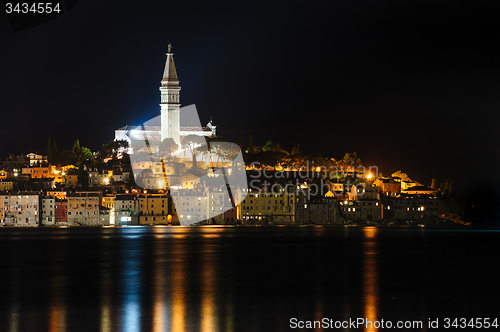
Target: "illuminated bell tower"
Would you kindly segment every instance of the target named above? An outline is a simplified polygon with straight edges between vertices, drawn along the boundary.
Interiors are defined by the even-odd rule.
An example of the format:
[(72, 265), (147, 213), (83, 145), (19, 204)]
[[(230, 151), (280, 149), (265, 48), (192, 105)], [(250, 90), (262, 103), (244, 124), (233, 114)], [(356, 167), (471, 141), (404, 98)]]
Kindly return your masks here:
[(162, 142), (166, 138), (171, 137), (180, 146), (180, 87), (173, 58), (172, 47), (169, 43), (168, 48), (166, 63), (162, 80), (161, 81), (161, 85), (159, 89), (161, 93), (161, 138)]

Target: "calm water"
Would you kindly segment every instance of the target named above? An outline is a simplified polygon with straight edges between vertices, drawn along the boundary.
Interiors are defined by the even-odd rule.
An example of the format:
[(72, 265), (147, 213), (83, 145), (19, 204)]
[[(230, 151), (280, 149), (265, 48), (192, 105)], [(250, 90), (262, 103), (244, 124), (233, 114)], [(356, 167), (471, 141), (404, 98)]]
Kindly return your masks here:
[(498, 260), (500, 233), (493, 231), (438, 230), (426, 228), (318, 227), (284, 228), (186, 227), (129, 227), (125, 228), (0, 228), (0, 251), (2, 266), (0, 273), (0, 331), (49, 331), (53, 332), (102, 331), (290, 331), (290, 319), (313, 320), (325, 317), (340, 320), (362, 317), (374, 320), (423, 320), (448, 317), (499, 317), (500, 273)]

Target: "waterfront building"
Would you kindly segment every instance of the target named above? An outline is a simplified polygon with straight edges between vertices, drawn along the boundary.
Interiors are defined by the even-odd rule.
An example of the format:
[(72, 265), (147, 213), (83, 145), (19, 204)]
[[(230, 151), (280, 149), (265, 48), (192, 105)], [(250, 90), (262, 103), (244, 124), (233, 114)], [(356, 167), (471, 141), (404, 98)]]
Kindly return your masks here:
[(126, 194), (124, 195), (116, 195), (115, 199), (114, 210), (114, 225), (118, 226), (125, 225), (139, 225), (139, 212), (140, 214), (138, 195), (132, 194)]
[(283, 187), (280, 186), (279, 188), (275, 187), (271, 190), (267, 188), (260, 190), (249, 190), (248, 194), (240, 205), (238, 218), (244, 223), (252, 223), (256, 221), (271, 221), (277, 223), (291, 223), (295, 221), (295, 186)]
[(143, 225), (148, 224), (166, 224), (173, 222), (174, 211), (172, 201), (170, 197), (164, 194), (155, 194), (145, 193), (139, 195), (139, 224)]
[(12, 226), (35, 226), (39, 224), (40, 206), (40, 193), (36, 192), (19, 192), (15, 193), (0, 193), (0, 205), (2, 208), (2, 220), (5, 225)]
[(301, 191), (297, 191), (297, 201), (295, 211), (295, 221), (299, 224), (332, 224), (340, 221), (340, 217), (338, 199), (335, 197), (327, 197), (319, 195), (308, 195)]
[(58, 226), (67, 226), (68, 224), (67, 220), (68, 214), (68, 200), (65, 198), (60, 198), (56, 197), (55, 200), (55, 207), (54, 211), (55, 215), (55, 225)]
[(383, 210), (382, 208), (383, 219), (393, 219), (403, 221), (424, 221), (436, 219), (439, 214), (439, 206), (438, 201), (435, 195), (419, 194), (414, 195), (408, 194), (402, 194), (394, 198), (385, 198), (383, 201)]
[(41, 225), (45, 225), (47, 226), (54, 225), (55, 221), (55, 205), (56, 199), (53, 197), (47, 196), (42, 198), (41, 199), (41, 216), (40, 214), (41, 220)]
[(99, 209), (98, 220), (96, 224), (95, 225), (93, 221), (91, 222), (85, 223), (88, 225), (111, 226), (111, 211), (110, 209), (106, 207), (100, 206)]
[(72, 225), (100, 225), (99, 216), (99, 208), (101, 204), (101, 195), (98, 193), (84, 193), (80, 192), (78, 193), (72, 193), (67, 195), (68, 199), (68, 213), (67, 222)]
[[(222, 204), (224, 193), (212, 192), (209, 196), (209, 191), (207, 187), (206, 189), (183, 189), (172, 191), (172, 198), (178, 219), (181, 225), (189, 222), (193, 220), (205, 220), (209, 219), (210, 211), (218, 211), (220, 207), (217, 203), (219, 203), (219, 199)], [(215, 221), (211, 222), (215, 224)]]

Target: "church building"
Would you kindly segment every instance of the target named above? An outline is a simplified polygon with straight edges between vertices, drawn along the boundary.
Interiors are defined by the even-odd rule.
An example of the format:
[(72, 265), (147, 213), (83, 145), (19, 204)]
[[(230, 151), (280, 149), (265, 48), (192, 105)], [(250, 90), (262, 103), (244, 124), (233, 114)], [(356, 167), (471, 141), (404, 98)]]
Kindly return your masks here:
[[(115, 140), (125, 140), (129, 142), (129, 146), (132, 148), (135, 140), (146, 140), (150, 143), (154, 143), (158, 144), (166, 138), (172, 138), (181, 148), (181, 142), (183, 137), (189, 135), (207, 136), (212, 137), (216, 135), (216, 129), (211, 120), (204, 128), (199, 125), (183, 124), (183, 110), (180, 106), (180, 91), (181, 89), (175, 66), (171, 45), (169, 44), (164, 72), (159, 89), (161, 98), (160, 109), (160, 115), (152, 119), (141, 126), (126, 126), (115, 130)], [(186, 113), (185, 118), (193, 116)], [(129, 149), (131, 153), (133, 149)]]

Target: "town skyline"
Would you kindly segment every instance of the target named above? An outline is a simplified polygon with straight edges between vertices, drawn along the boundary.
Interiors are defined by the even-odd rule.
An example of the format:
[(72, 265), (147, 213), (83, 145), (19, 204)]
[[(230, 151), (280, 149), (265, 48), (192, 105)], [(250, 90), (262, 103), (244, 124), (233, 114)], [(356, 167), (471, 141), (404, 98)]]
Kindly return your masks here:
[[(264, 145), (269, 140), (292, 146), (299, 144), (304, 151), (340, 158), (347, 151), (355, 151), (368, 163), (390, 172), (402, 168), (427, 184), (435, 177), (440, 182), (453, 178), (462, 192), (495, 187), (496, 180), (479, 171), (474, 177), (462, 176), (464, 171), (499, 161), (497, 153), (491, 152), (496, 140), (494, 122), (481, 120), (497, 110), (498, 49), (489, 37), (499, 26), (492, 14), (497, 6), (488, 2), (472, 9), (463, 4), (404, 4), (385, 6), (364, 2), (359, 6), (343, 3), (300, 6), (290, 4), (285, 7), (289, 17), (302, 18), (301, 28), (279, 14), (282, 9), (278, 4), (267, 5), (267, 11), (259, 11), (257, 5), (220, 3), (209, 5), (197, 1), (195, 12), (191, 6), (158, 4), (142, 18), (129, 7), (119, 8), (121, 15), (132, 20), (118, 20), (113, 5), (90, 3), (80, 3), (62, 17), (33, 28), (13, 33), (7, 25), (1, 26), (5, 53), (2, 99), (6, 110), (3, 121), (10, 124), (13, 132), (23, 133), (21, 138), (3, 137), (10, 142), (0, 147), (0, 156), (44, 151), (47, 137), (59, 142), (68, 141), (67, 149), (78, 138), (93, 151), (113, 138), (111, 133), (116, 127), (141, 123), (157, 114), (159, 108), (158, 85), (168, 43), (172, 43), (181, 82), (183, 105), (196, 104), (204, 122), (212, 117), (222, 136), (236, 143), (253, 135), (256, 145)], [(32, 77), (44, 82), (26, 91), (26, 79)], [(165, 23), (160, 15), (167, 10), (176, 12)], [(26, 114), (29, 121), (19, 121), (18, 114)], [(467, 18), (468, 25), (463, 25), (460, 17)], [(264, 23), (254, 27), (254, 19)]]

